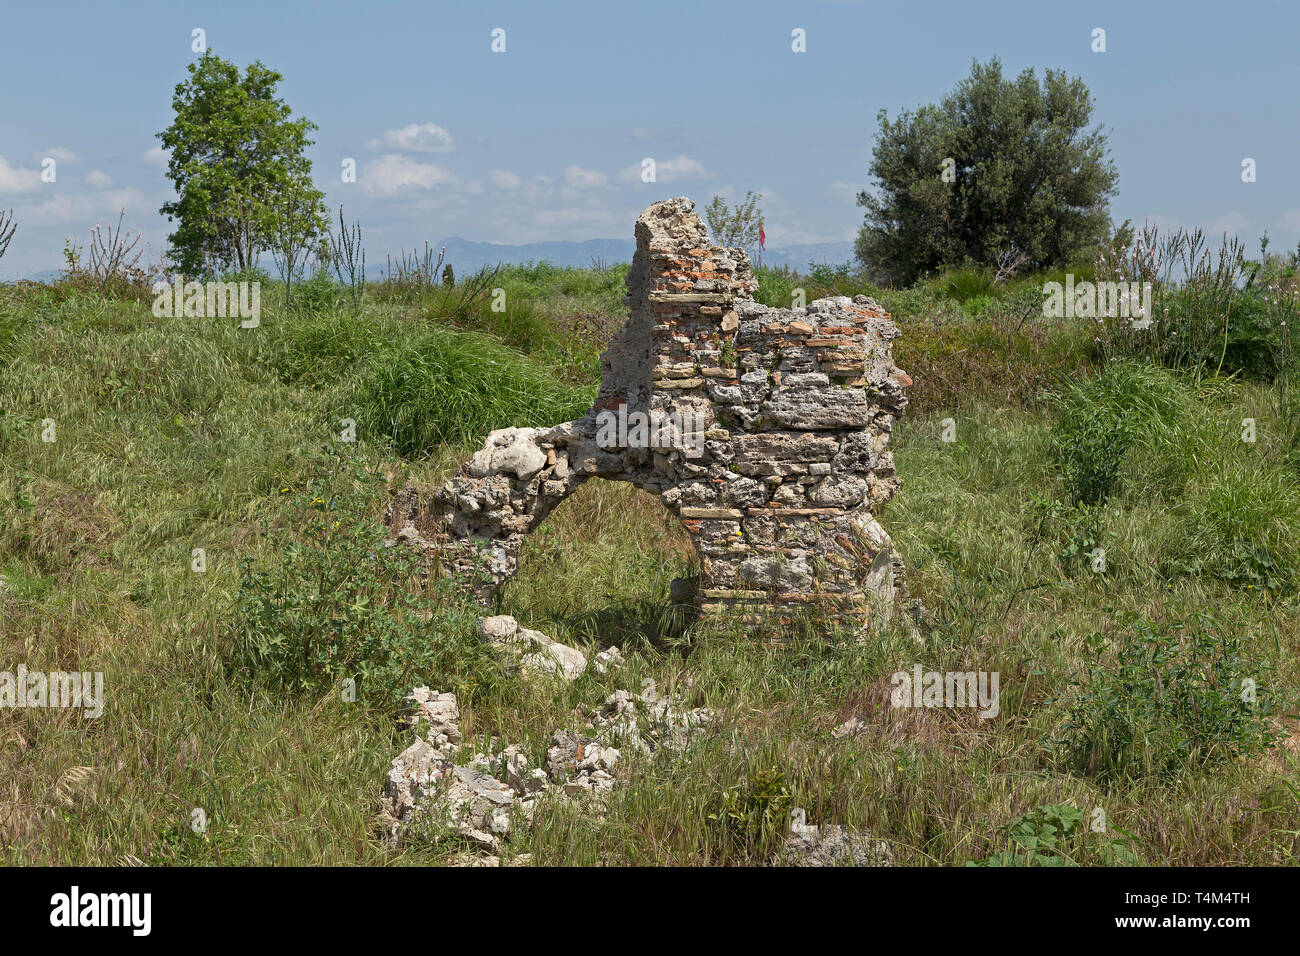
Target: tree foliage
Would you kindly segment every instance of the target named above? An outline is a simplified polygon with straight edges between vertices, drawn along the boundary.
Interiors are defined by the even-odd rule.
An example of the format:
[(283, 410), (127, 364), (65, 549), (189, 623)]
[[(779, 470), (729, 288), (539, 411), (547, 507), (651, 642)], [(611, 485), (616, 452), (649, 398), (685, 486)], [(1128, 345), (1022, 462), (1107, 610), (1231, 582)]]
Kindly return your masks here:
[[(282, 75), (254, 61), (241, 76), (238, 66), (209, 52), (188, 67), (189, 77), (176, 87), (173, 99), (174, 122), (157, 136), (170, 154), (168, 172), (179, 199), (165, 203), (160, 211), (178, 226), (170, 236), (170, 256), (182, 273), (220, 272), (232, 268), (242, 271), (256, 267), (260, 253), (277, 247), (277, 237), (287, 232), (298, 238), (305, 230), (310, 240), (329, 228), (322, 195), (311, 183), (311, 163), (304, 154), (316, 125), (304, 118), (293, 119), (288, 105), (274, 94)], [(291, 224), (280, 222), (286, 213), (295, 217)], [(295, 197), (290, 208), (282, 201), (285, 196)]]
[(1031, 269), (1064, 265), (1095, 248), (1109, 234), (1109, 198), (1115, 194), (1118, 178), (1101, 127), (1089, 129), (1093, 99), (1081, 79), (1048, 69), (1041, 83), (1029, 68), (1013, 80), (1004, 79), (998, 58), (985, 64), (973, 63), (971, 73), (939, 104), (901, 113), (892, 122), (882, 109), (870, 171), (878, 187), (857, 197), (867, 214), (856, 244), (856, 255), (870, 272), (891, 282), (910, 283), (931, 270), (967, 263), (992, 266), (1009, 249)]

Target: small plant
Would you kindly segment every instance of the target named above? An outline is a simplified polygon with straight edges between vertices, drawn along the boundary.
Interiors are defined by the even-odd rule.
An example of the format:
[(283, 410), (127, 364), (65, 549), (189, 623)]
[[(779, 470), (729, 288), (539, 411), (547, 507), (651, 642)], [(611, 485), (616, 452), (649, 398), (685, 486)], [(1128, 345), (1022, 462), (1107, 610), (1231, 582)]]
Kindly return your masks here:
[(758, 205), (763, 195), (748, 191), (744, 200), (736, 202), (734, 206), (729, 206), (721, 196), (715, 195), (704, 211), (704, 217), (714, 242), (725, 248), (748, 248), (759, 241), (763, 217), (762, 210)]
[(774, 842), (783, 836), (789, 813), (794, 804), (794, 796), (784, 771), (775, 767), (757, 769), (742, 783), (725, 789), (718, 795), (716, 808), (706, 815), (709, 820), (720, 825), (729, 844), (747, 857), (758, 857), (767, 853)]
[[(1021, 866), (1061, 867), (1075, 865), (1067, 850), (1068, 845), (1078, 841), (1084, 816), (1080, 810), (1068, 804), (1039, 806), (1018, 817), (1003, 828), (1011, 845), (1010, 849), (982, 860), (967, 862), (968, 866), (990, 867)], [(1114, 865), (1137, 865), (1141, 862), (1123, 837), (1102, 839), (1095, 844), (1095, 850), (1103, 863)]]
[(1141, 443), (1152, 462), (1164, 464), (1175, 471), (1192, 461), (1199, 438), (1194, 426), (1196, 397), (1176, 376), (1164, 370), (1129, 362), (1115, 362), (1090, 382), (1070, 382), (1058, 391), (1044, 395), (1059, 414), (1053, 430), (1053, 444), (1070, 500), (1082, 504), (1097, 504), (1117, 490), (1130, 446)]
[(16, 231), (16, 223), (11, 209), (6, 213), (0, 211), (0, 259), (4, 255)]
[(445, 245), (436, 254), (426, 239), (423, 251), (413, 250), (408, 254), (404, 250), (398, 258), (387, 255), (383, 281), (385, 294), (399, 301), (412, 301), (432, 286), (444, 262), (446, 250)]
[[(1096, 504), (1111, 494), (1119, 483), (1121, 463), (1135, 436), (1133, 417), (1121, 409), (1104, 403), (1082, 401), (1075, 404), (1062, 404), (1063, 414), (1057, 423), (1053, 442), (1071, 501), (1087, 505)], [(1087, 387), (1075, 392), (1076, 396), (1088, 398)]]
[(1058, 756), (1069, 768), (1109, 783), (1142, 776), (1170, 777), (1228, 759), (1258, 753), (1274, 745), (1278, 734), (1268, 720), (1274, 708), (1262, 680), (1272, 667), (1243, 658), (1239, 639), (1208, 615), (1201, 614), (1191, 621), (1172, 620), (1162, 626), (1144, 618), (1136, 621), (1120, 636), (1113, 663), (1099, 662), (1108, 642), (1096, 633), (1089, 641), (1094, 663), (1068, 694), (1067, 714), (1053, 741)]
[(340, 202), (339, 211), (339, 230), (337, 235), (331, 233), (329, 240), (330, 260), (333, 264), (338, 281), (347, 287), (353, 311), (359, 311), (365, 290), (365, 252), (362, 242), (362, 235), (359, 220), (350, 228), (346, 226), (343, 216), (343, 206)]
[(451, 288), (455, 286), (456, 281), (453, 266), (449, 263), (444, 266), (442, 273), (442, 283), (445, 288)]

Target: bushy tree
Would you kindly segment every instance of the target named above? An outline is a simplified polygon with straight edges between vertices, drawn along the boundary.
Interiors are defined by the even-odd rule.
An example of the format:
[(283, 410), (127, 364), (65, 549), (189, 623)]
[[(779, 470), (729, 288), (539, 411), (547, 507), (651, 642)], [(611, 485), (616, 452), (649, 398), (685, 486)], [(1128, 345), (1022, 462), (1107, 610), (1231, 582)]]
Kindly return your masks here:
[(892, 122), (882, 109), (870, 171), (877, 189), (857, 197), (867, 213), (855, 247), (862, 265), (881, 279), (908, 284), (932, 270), (969, 262), (992, 266), (1000, 255), (1012, 249), (1029, 269), (1064, 265), (1094, 250), (1109, 234), (1109, 200), (1116, 191), (1118, 178), (1101, 127), (1089, 129), (1093, 99), (1081, 79), (1048, 69), (1041, 83), (1030, 68), (1013, 80), (1004, 79), (998, 58), (985, 64), (973, 63), (971, 73), (939, 104), (901, 113)]
[[(182, 273), (218, 272), (232, 267), (242, 271), (256, 267), (259, 255), (274, 246), (287, 227), (297, 235), (305, 229), (312, 239), (328, 229), (323, 196), (311, 183), (311, 163), (303, 153), (312, 142), (307, 135), (318, 127), (305, 118), (292, 119), (290, 107), (274, 94), (282, 75), (254, 61), (241, 76), (237, 66), (209, 52), (188, 67), (189, 77), (176, 87), (173, 99), (175, 119), (158, 137), (170, 154), (168, 173), (179, 199), (165, 203), (160, 212), (179, 225), (170, 236), (170, 256)], [(293, 224), (280, 223), (286, 194), (295, 197)]]

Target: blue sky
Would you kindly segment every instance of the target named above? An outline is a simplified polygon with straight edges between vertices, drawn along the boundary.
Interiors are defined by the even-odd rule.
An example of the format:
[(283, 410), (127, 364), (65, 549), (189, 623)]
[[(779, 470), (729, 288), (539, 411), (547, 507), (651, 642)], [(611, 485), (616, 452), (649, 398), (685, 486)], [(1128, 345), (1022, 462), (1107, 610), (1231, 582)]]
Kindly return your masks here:
[[(865, 185), (876, 114), (936, 101), (968, 73), (972, 58), (1001, 57), (1006, 73), (1049, 66), (1082, 76), (1096, 98), (1094, 119), (1106, 128), (1121, 181), (1113, 217), (1239, 233), (1253, 251), (1266, 228), (1276, 247), (1294, 247), (1300, 236), (1300, 6), (1290, 0), (1271, 2), (983, 2), (844, 0), (713, 2), (354, 2), (52, 2), (7, 4), (0, 36), (0, 209), (14, 208), (20, 229), (0, 267), (0, 279), (58, 267), (65, 238), (85, 242), (91, 227), (127, 210), (127, 225), (143, 232), (153, 259), (165, 250), (168, 226), (156, 210), (172, 194), (154, 134), (169, 124), (171, 94), (192, 58), (191, 30), (203, 28), (209, 48), (242, 66), (256, 59), (285, 75), (280, 91), (295, 112), (316, 121), (315, 177), (331, 205), (362, 221), (369, 260), (445, 236), (504, 242), (629, 236), (636, 212), (653, 200), (683, 194), (698, 200), (762, 191), (770, 246), (849, 239), (862, 222), (853, 197)], [(358, 161), (358, 183), (339, 181), (344, 157)], [(640, 182), (642, 158), (656, 159), (658, 182)], [(1091, 52), (1093, 28), (1106, 29), (1107, 52)], [(807, 53), (791, 52), (791, 30), (805, 30)], [(1244, 157), (1256, 159), (1257, 182), (1240, 180)], [(44, 158), (56, 159), (56, 182), (39, 181)], [(506, 53), (491, 52), (491, 31), (506, 30)]]

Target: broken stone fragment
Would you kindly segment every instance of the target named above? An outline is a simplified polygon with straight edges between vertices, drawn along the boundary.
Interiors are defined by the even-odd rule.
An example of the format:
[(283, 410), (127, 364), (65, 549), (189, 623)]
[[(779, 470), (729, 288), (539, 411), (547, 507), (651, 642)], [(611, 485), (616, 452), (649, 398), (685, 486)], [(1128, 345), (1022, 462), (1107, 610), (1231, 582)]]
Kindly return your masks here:
[(542, 632), (520, 627), (515, 619), (507, 615), (478, 618), (477, 632), (491, 647), (500, 661), (519, 667), (525, 674), (558, 675), (567, 680), (575, 680), (584, 673), (587, 663), (585, 655), (576, 649), (557, 642)]
[(597, 653), (591, 662), (592, 670), (599, 675), (615, 672), (623, 665), (623, 657), (619, 648), (614, 646)]
[(790, 811), (790, 824), (789, 833), (781, 848), (768, 864), (775, 866), (815, 867), (842, 866), (876, 867), (893, 865), (893, 856), (888, 844), (873, 837), (870, 833), (858, 832), (833, 824), (820, 826), (807, 824), (805, 809), (796, 808)]
[(517, 478), (528, 479), (548, 465), (548, 453), (537, 445), (539, 429), (510, 427), (490, 433), (482, 449), (471, 458), (468, 469), (471, 477), (480, 478), (502, 473), (513, 473)]

